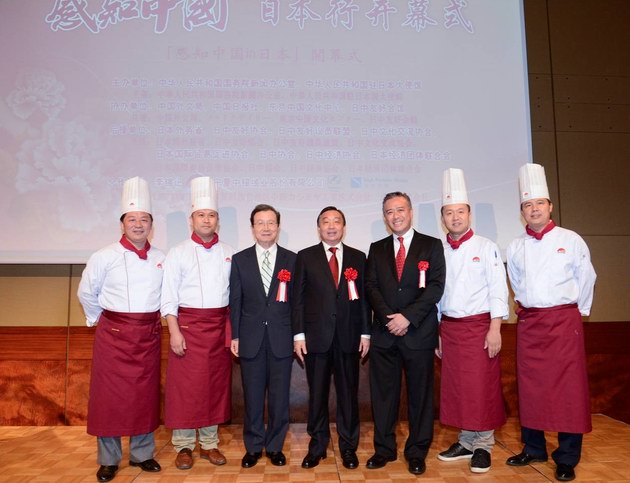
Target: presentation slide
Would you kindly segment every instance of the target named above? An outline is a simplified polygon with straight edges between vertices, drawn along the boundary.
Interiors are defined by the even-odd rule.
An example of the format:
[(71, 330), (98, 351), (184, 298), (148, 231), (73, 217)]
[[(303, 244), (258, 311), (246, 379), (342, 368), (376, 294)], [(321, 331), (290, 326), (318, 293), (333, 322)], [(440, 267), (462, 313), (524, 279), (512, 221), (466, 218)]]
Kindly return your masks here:
[(248, 216), (257, 203), (270, 203), (282, 213), (280, 244), (295, 251), (318, 242), (315, 217), (324, 206), (335, 205), (344, 211), (347, 221), (345, 243), (360, 249), (387, 235), (380, 206), (384, 195), (394, 190), (408, 193), (413, 203), (415, 229), (444, 239), (440, 218), (442, 171), (452, 166), (465, 170), (475, 232), (494, 240), (503, 249), (524, 230), (519, 214), (517, 167), (532, 161), (522, 0), (26, 0), (0, 2), (0, 167), (0, 263), (85, 263), (90, 254), (119, 238), (120, 199), (123, 180), (138, 175), (150, 182), (155, 227), (151, 243), (165, 251), (189, 236), (190, 179), (210, 175), (219, 187), (220, 239), (240, 250), (254, 243)]

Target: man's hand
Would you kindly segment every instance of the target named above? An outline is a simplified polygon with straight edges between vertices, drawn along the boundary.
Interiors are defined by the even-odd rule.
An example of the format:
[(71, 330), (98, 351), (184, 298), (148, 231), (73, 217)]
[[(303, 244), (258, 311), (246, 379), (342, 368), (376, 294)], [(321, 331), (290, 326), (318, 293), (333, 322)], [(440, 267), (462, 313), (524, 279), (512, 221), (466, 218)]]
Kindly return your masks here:
[(496, 357), (499, 353), (501, 349), (501, 345), (502, 341), (501, 337), (500, 330), (496, 330), (491, 327), (487, 333), (485, 337), (484, 346), (484, 350), (487, 349), (489, 357), (492, 358)]
[(438, 346), (435, 350), (435, 355), (439, 358), (441, 359), (442, 357), (442, 345), (441, 336), (439, 336), (438, 341)]
[(399, 336), (403, 336), (407, 333), (408, 327), (410, 324), (409, 320), (400, 313), (397, 313), (386, 316), (390, 319), (386, 326), (389, 331), (392, 335)]
[(363, 358), (366, 356), (369, 350), (370, 344), (370, 340), (369, 338), (361, 337), (360, 339), (360, 343), (359, 347), (360, 357)]
[(232, 353), (235, 357), (239, 357), (239, 340), (237, 339), (233, 339), (231, 342), (231, 346), (230, 348)]
[(305, 340), (297, 340), (295, 341), (294, 342), (294, 351), (298, 358), (301, 362), (303, 365), (304, 361), (304, 357), (307, 353), (307, 350)]
[(170, 334), (170, 348), (176, 355), (180, 356), (184, 356), (187, 348), (185, 339), (180, 331), (172, 331)]

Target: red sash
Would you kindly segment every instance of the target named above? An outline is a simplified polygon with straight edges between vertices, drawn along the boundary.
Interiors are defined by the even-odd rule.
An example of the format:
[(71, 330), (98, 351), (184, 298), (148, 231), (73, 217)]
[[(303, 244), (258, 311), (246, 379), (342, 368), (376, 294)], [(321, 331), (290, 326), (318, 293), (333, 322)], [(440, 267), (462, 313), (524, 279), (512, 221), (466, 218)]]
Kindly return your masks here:
[(483, 349), (491, 318), (489, 313), (459, 318), (454, 318), (443, 315), (439, 326), (442, 343), (442, 360), (440, 406), (440, 421), (444, 424), (471, 431), (487, 431), (499, 428), (505, 423), (506, 417), (502, 393), (499, 355), (493, 358), (488, 357), (488, 351)]
[(106, 437), (147, 434), (159, 427), (160, 407), (160, 361), (161, 325), (159, 312), (147, 313), (127, 313), (113, 312), (105, 310), (100, 316), (96, 330), (94, 342), (88, 410), (87, 432), (92, 435)]
[(517, 376), (519, 403), (519, 413), (521, 425), (528, 428), (555, 432), (586, 433), (592, 430), (582, 321), (576, 303), (547, 308), (519, 308), (517, 330)]
[(184, 356), (178, 356), (169, 349), (166, 382), (165, 415), (165, 426), (174, 429), (190, 429), (210, 426), (230, 420), (231, 408), (231, 357), (229, 349), (225, 346), (228, 321), (228, 307), (207, 309), (180, 308), (178, 316), (179, 327), (186, 341), (187, 349)]

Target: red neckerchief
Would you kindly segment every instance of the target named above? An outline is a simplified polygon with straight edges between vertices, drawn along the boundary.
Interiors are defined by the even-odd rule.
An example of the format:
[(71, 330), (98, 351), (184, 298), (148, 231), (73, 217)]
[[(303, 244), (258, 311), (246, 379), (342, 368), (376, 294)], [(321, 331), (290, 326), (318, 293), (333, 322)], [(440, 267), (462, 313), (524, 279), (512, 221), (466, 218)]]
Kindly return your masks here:
[(218, 243), (219, 239), (218, 234), (215, 232), (211, 241), (209, 242), (205, 242), (194, 232), (193, 231), (191, 238), (193, 241), (203, 246), (205, 249), (209, 249), (217, 243)]
[(472, 229), (469, 229), (464, 235), (457, 240), (453, 240), (449, 233), (446, 238), (446, 239), (449, 244), (453, 250), (457, 250), (461, 245), (463, 243), (468, 240), (472, 237), (474, 233)]
[(555, 224), (553, 220), (551, 220), (545, 228), (540, 232), (536, 232), (531, 229), (527, 224), (526, 229), (526, 233), (537, 240), (541, 240), (545, 234), (552, 230), (556, 225)]
[(147, 239), (143, 248), (144, 249), (138, 249), (123, 235), (119, 241), (122, 246), (127, 249), (137, 254), (140, 259), (146, 260), (148, 256), (148, 251), (150, 250), (151, 246)]

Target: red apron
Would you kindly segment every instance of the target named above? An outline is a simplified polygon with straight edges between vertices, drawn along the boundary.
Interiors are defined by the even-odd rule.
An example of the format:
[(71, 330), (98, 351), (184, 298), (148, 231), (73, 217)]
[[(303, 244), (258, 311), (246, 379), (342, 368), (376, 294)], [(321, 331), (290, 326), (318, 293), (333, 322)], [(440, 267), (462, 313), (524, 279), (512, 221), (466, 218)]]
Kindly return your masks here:
[(106, 437), (147, 434), (154, 431), (159, 426), (160, 408), (160, 370), (161, 324), (159, 312), (147, 313), (127, 313), (113, 312), (105, 310), (100, 316), (95, 334), (88, 409), (87, 432), (92, 435)]
[(184, 356), (178, 356), (169, 349), (166, 383), (165, 416), (165, 426), (174, 429), (194, 429), (218, 424), (230, 420), (231, 408), (231, 353), (226, 344), (226, 332), (229, 325), (228, 307), (207, 309), (180, 308), (178, 318), (179, 327), (185, 339), (187, 348)]
[(505, 423), (506, 417), (502, 393), (499, 355), (493, 358), (488, 357), (488, 352), (483, 347), (490, 324), (490, 313), (459, 318), (453, 318), (443, 315), (439, 326), (442, 343), (442, 361), (440, 407), (440, 420), (443, 424), (471, 431), (487, 431), (497, 429)]
[(586, 433), (592, 430), (582, 321), (576, 303), (547, 308), (519, 308), (518, 313), (517, 336), (517, 376), (520, 420), (522, 426), (532, 429), (571, 433)]

